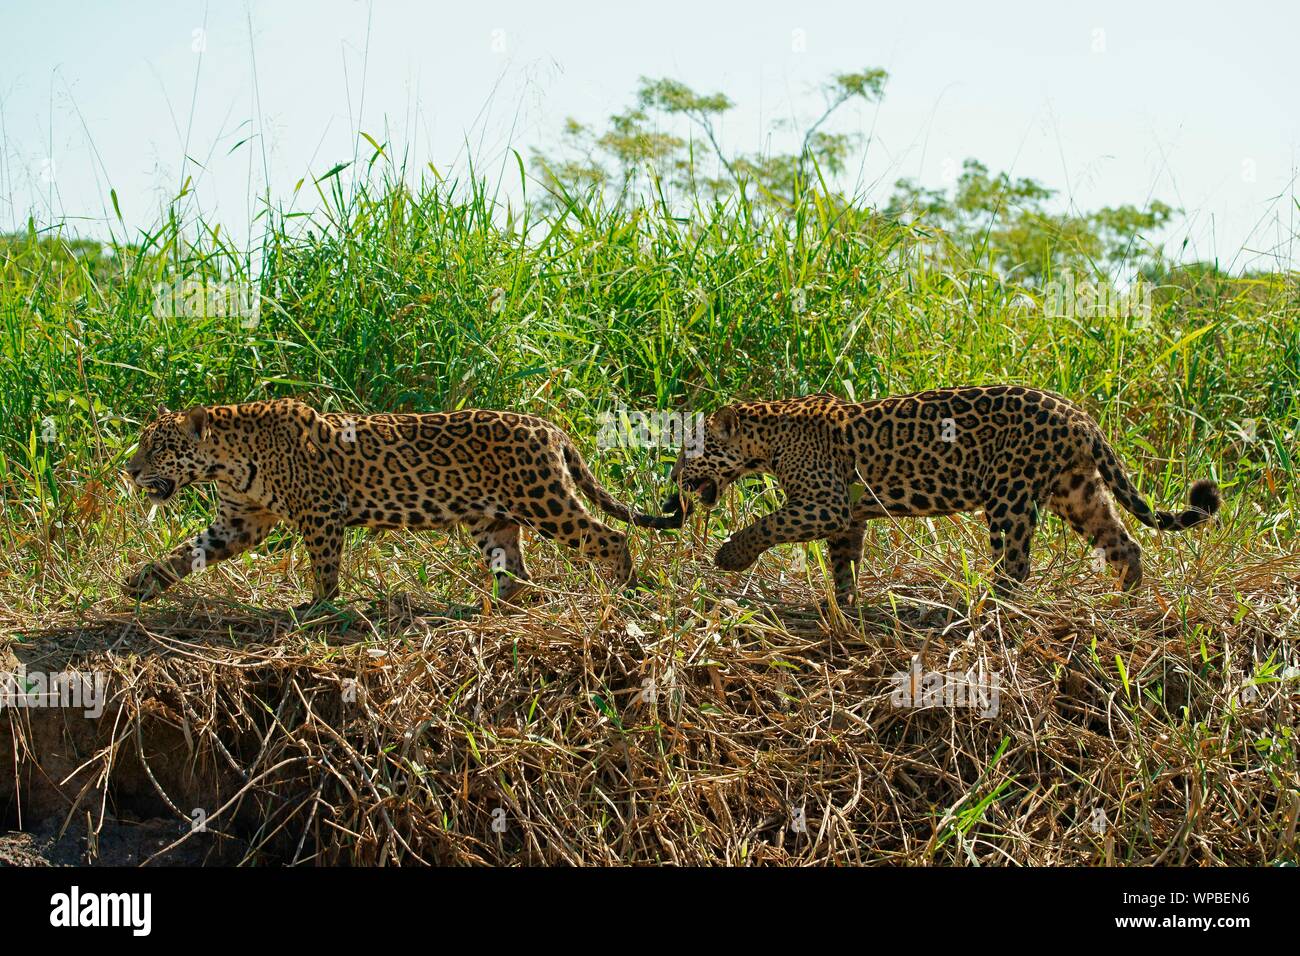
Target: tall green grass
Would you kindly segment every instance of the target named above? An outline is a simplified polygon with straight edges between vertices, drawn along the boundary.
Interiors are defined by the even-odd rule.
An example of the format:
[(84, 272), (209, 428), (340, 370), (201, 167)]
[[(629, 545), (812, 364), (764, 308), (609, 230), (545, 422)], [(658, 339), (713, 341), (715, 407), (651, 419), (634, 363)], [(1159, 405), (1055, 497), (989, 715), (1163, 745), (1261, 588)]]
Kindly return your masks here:
[[(345, 192), (336, 179), (325, 182), (320, 210), (309, 217), (267, 212), (263, 234), (250, 248), (234, 248), (219, 225), (168, 214), (157, 229), (137, 242), (81, 243), (61, 223), (0, 239), (0, 483), (6, 543), (44, 535), (72, 512), (89, 482), (108, 483), (155, 404), (223, 403), (294, 394), (331, 408), (431, 410), (471, 406), (523, 408), (556, 419), (593, 451), (596, 415), (614, 407), (706, 410), (732, 399), (828, 390), (859, 399), (953, 383), (1020, 382), (1064, 393), (1094, 411), (1154, 495), (1170, 504), (1180, 499), (1189, 476), (1215, 476), (1225, 485), (1243, 534), (1294, 537), (1298, 486), (1295, 448), (1300, 412), (1300, 294), (1294, 273), (1158, 288), (1151, 317), (1052, 318), (1043, 307), (1043, 290), (1010, 283), (974, 254), (924, 228), (810, 196), (780, 214), (738, 202), (672, 210), (656, 197), (614, 202), (598, 194), (564, 197), (559, 213), (502, 208), (487, 183), (426, 182), (415, 188), (382, 174)], [(262, 295), (260, 321), (250, 329), (240, 316), (155, 316), (156, 286), (188, 279), (252, 283)], [(617, 450), (597, 456), (596, 468), (630, 495), (650, 494), (659, 452)]]

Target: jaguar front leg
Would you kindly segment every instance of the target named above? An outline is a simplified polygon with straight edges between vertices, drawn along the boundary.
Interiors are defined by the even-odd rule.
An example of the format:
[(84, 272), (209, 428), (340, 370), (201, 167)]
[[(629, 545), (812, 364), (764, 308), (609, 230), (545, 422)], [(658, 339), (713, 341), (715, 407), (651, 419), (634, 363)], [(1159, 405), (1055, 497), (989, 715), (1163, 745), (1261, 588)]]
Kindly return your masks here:
[(216, 518), (207, 529), (174, 549), (162, 560), (145, 564), (136, 569), (123, 583), (123, 591), (134, 600), (148, 601), (153, 599), (191, 573), (205, 569), (208, 565), (237, 555), (259, 544), (276, 525), (279, 518), (259, 508), (222, 499)]
[(847, 489), (825, 489), (819, 500), (808, 498), (791, 498), (781, 507), (734, 534), (718, 549), (714, 563), (721, 570), (742, 571), (753, 565), (763, 552), (778, 544), (806, 542), (841, 535), (850, 524), (851, 511)]

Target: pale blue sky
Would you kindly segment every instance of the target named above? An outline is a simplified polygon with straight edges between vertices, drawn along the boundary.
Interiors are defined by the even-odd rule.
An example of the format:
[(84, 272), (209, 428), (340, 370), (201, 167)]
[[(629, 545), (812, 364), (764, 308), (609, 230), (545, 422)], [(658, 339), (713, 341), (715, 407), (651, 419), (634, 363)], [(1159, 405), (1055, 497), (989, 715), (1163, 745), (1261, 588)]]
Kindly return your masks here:
[(883, 103), (846, 113), (840, 127), (872, 135), (864, 163), (847, 185), (880, 202), (903, 175), (937, 187), (968, 157), (1045, 182), (1080, 209), (1159, 198), (1186, 211), (1164, 238), (1169, 252), (1234, 267), (1294, 264), (1300, 216), (1294, 199), (1300, 162), (1299, 4), (1289, 3), (1212, 4), (895, 2), (719, 3), (421, 3), (386, 0), (131, 3), (48, 1), (9, 7), (0, 28), (0, 230), (69, 216), (87, 233), (102, 235), (111, 185), (131, 226), (148, 226), (186, 173), (195, 176), (194, 206), (237, 236), (244, 233), (265, 177), (274, 197), (287, 201), (296, 182), (353, 156), (357, 128), (407, 151), (415, 169), (431, 161), (446, 171), (474, 153), (481, 172), (518, 178), (505, 146), (553, 145), (565, 116), (596, 123), (626, 105), (640, 75), (677, 77), (703, 92), (724, 91), (739, 105), (723, 122), (724, 142), (744, 151), (786, 146), (773, 124), (814, 112), (816, 84), (831, 73), (879, 65), (892, 74)]

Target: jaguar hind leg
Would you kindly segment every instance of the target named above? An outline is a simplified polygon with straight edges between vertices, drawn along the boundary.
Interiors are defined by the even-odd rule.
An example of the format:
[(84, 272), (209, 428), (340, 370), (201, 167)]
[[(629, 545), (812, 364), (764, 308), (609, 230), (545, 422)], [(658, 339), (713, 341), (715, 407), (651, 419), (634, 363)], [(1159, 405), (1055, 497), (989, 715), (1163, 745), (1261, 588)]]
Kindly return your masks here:
[(607, 526), (591, 515), (574, 495), (544, 503), (545, 517), (532, 520), (530, 524), (542, 535), (575, 550), (594, 563), (601, 565), (607, 570), (615, 585), (626, 588), (636, 588), (637, 580), (631, 557), (627, 535)]
[(1064, 519), (1076, 532), (1085, 537), (1110, 566), (1119, 573), (1124, 590), (1133, 590), (1142, 580), (1141, 549), (1119, 518), (1109, 494), (1096, 471), (1075, 470), (1067, 473), (1058, 480), (1048, 503), (1048, 508)]
[(845, 531), (827, 538), (827, 548), (837, 600), (843, 605), (853, 604), (857, 596), (857, 573), (862, 559), (865, 525), (861, 522), (855, 522)]

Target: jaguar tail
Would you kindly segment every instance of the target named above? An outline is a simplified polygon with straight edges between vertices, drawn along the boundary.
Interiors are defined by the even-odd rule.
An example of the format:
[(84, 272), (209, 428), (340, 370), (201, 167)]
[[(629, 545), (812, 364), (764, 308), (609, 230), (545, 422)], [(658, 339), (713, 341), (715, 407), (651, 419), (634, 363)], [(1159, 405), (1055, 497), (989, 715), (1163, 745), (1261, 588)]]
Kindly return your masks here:
[(565, 466), (572, 479), (585, 496), (607, 514), (638, 527), (668, 530), (681, 528), (685, 517), (680, 508), (680, 501), (676, 511), (667, 515), (655, 516), (637, 512), (620, 502), (601, 486), (589, 469), (578, 450), (571, 443), (566, 442), (563, 453)]

